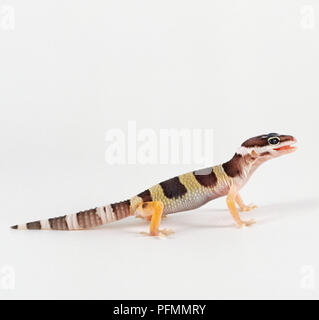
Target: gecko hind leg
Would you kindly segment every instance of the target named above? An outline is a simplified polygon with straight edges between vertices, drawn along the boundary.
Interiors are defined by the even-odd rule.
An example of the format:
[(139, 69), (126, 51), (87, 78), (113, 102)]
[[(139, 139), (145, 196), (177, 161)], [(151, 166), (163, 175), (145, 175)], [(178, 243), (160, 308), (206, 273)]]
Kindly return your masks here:
[(163, 211), (163, 203), (160, 201), (152, 201), (150, 202), (144, 202), (139, 205), (137, 209), (137, 214), (141, 217), (149, 221), (150, 221), (150, 233), (147, 235), (154, 236), (166, 236), (172, 233), (173, 233), (173, 231), (169, 229), (165, 229), (161, 230), (159, 228), (161, 222)]
[(245, 205), (240, 195), (239, 194), (238, 192), (235, 197), (235, 200), (239, 207), (241, 211), (250, 211), (258, 207), (258, 206), (253, 204)]
[(236, 194), (237, 196), (238, 192), (237, 189), (233, 186), (231, 186), (228, 194), (226, 200), (226, 202), (230, 212), (238, 227), (249, 226), (255, 223), (256, 222), (252, 219), (248, 221), (245, 221), (241, 220), (235, 204)]

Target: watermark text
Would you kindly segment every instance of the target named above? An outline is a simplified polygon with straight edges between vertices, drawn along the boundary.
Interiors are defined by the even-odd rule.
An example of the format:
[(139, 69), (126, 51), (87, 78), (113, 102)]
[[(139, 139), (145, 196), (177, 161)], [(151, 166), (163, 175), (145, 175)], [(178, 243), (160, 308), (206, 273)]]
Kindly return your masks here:
[(174, 128), (168, 129), (162, 129), (156, 130), (148, 128), (137, 129), (137, 125), (136, 121), (129, 121), (127, 127), (126, 131), (119, 128), (114, 128), (107, 131), (105, 135), (105, 139), (107, 146), (105, 153), (105, 159), (108, 164), (181, 164), (211, 165), (213, 160), (213, 142), (214, 134), (212, 129), (189, 129), (185, 128), (179, 129)]

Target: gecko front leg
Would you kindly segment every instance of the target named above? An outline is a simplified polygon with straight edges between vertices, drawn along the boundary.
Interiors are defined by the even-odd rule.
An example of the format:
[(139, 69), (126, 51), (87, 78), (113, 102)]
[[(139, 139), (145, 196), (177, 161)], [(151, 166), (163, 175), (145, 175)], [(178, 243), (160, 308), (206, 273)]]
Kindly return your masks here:
[(248, 221), (242, 221), (240, 217), (235, 204), (236, 198), (236, 197), (238, 194), (238, 192), (235, 186), (233, 185), (232, 185), (228, 193), (226, 200), (227, 205), (231, 214), (235, 221), (238, 227), (249, 226), (255, 223), (256, 222), (252, 219)]
[(239, 207), (241, 211), (250, 211), (256, 208), (258, 208), (256, 207), (258, 206), (253, 204), (245, 205), (241, 197), (237, 191), (236, 197), (235, 195), (235, 200)]

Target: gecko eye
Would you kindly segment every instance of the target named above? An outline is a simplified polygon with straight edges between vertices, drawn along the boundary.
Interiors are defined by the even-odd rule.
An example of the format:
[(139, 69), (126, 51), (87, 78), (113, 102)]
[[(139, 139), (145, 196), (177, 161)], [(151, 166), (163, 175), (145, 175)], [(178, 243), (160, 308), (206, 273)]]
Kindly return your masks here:
[(277, 137), (272, 137), (268, 139), (268, 143), (271, 145), (278, 145), (280, 143), (280, 139)]

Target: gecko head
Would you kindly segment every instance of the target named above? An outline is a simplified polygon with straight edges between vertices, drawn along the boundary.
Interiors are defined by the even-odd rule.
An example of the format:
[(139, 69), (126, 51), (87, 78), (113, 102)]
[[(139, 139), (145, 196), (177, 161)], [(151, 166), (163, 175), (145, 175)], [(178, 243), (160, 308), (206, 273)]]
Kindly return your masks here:
[(270, 133), (268, 134), (260, 135), (249, 139), (243, 142), (237, 153), (243, 156), (248, 154), (255, 158), (267, 160), (281, 156), (290, 153), (294, 152), (297, 148), (294, 144), (298, 141), (292, 136), (288, 135), (283, 135), (275, 133)]

